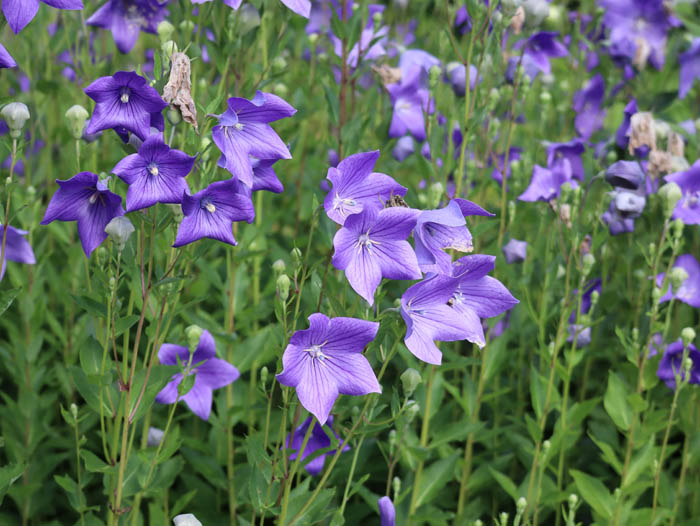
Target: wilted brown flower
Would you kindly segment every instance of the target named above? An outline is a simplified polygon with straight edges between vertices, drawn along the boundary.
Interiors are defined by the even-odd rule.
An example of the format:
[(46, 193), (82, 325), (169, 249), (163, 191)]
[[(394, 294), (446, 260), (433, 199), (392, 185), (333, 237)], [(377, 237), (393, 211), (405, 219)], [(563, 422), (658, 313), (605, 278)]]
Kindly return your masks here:
[(196, 107), (191, 95), (190, 60), (185, 53), (176, 52), (171, 55), (171, 62), (172, 66), (168, 82), (163, 89), (163, 99), (179, 110), (183, 119), (194, 126), (196, 131), (198, 131)]

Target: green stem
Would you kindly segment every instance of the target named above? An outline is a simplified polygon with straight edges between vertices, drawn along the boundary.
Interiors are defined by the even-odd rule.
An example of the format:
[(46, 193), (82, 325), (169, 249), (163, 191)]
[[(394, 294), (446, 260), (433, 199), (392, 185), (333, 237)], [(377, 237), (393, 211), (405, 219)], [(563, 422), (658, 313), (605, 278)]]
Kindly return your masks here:
[[(420, 442), (420, 446), (424, 448), (427, 446), (429, 435), (430, 419), (432, 400), (432, 388), (434, 380), (436, 367), (432, 365), (428, 381), (426, 385), (426, 399), (424, 415), (421, 431)], [(422, 459), (418, 465), (414, 479), (413, 488), (410, 504), (409, 513), (409, 517), (413, 516), (416, 510), (417, 506), (418, 489), (420, 485), (424, 463)]]

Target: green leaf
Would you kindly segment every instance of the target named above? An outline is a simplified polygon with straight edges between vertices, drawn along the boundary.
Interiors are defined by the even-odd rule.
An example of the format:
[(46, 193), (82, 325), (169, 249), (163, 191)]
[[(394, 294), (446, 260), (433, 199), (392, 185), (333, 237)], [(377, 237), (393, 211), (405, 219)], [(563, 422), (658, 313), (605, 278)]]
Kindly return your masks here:
[(597, 513), (607, 519), (612, 517), (614, 506), (614, 499), (600, 480), (585, 473), (577, 470), (569, 470), (582, 497)]
[(141, 318), (137, 315), (130, 315), (116, 320), (114, 328), (115, 332), (115, 337), (119, 336), (127, 330), (132, 326)]
[(113, 467), (106, 463), (89, 450), (83, 449), (80, 451), (80, 455), (83, 459), (85, 465), (85, 469), (90, 472), (106, 472), (112, 469)]
[(1, 505), (5, 495), (14, 482), (21, 477), (25, 469), (25, 465), (22, 463), (16, 463), (3, 466), (0, 470), (0, 505)]
[(450, 456), (435, 462), (428, 467), (424, 472), (420, 480), (420, 484), (418, 488), (416, 503), (418, 508), (423, 504), (431, 501), (434, 496), (453, 478), (455, 468), (459, 455), (455, 453)]
[(87, 296), (82, 296), (71, 294), (71, 296), (76, 303), (81, 306), (84, 310), (93, 315), (98, 317), (107, 318), (107, 310), (105, 305)]
[[(78, 391), (91, 408), (99, 414), (100, 412), (100, 386), (90, 382), (81, 368), (73, 365), (70, 369), (74, 383)], [(107, 401), (107, 396), (103, 394), (102, 401), (102, 407), (106, 416), (110, 418), (114, 415)]]
[(339, 103), (338, 98), (335, 92), (324, 82), (323, 86), (326, 99), (330, 112), (331, 119), (334, 124), (337, 124), (339, 120)]
[[(135, 413), (132, 417), (132, 422), (135, 422), (143, 416), (152, 405), (157, 395), (165, 386), (173, 375), (175, 369), (171, 366), (161, 365), (157, 365), (152, 367), (144, 393), (139, 405)], [(143, 383), (146, 378), (146, 370), (141, 370), (135, 374), (131, 389), (135, 389), (130, 410), (131, 415), (134, 411)], [(191, 374), (188, 378), (195, 378)]]
[(2, 315), (11, 305), (15, 299), (22, 289), (20, 288), (6, 290), (0, 293), (0, 315)]
[(630, 485), (636, 481), (639, 476), (646, 472), (650, 474), (652, 473), (651, 467), (655, 459), (654, 450), (654, 439), (652, 438), (642, 447), (640, 451), (636, 453), (631, 462), (624, 483), (623, 487)]
[(608, 378), (608, 384), (604, 399), (604, 406), (607, 413), (618, 427), (624, 431), (629, 430), (634, 416), (634, 412), (627, 399), (628, 396), (627, 387), (617, 374), (611, 371)]
[(522, 496), (519, 492), (515, 484), (510, 478), (496, 470), (490, 467), (489, 468), (490, 472), (494, 478), (499, 484), (509, 495), (515, 502)]
[(83, 372), (88, 376), (96, 375), (100, 374), (102, 362), (103, 350), (98, 342), (93, 337), (89, 337), (82, 345), (80, 351), (80, 362)]

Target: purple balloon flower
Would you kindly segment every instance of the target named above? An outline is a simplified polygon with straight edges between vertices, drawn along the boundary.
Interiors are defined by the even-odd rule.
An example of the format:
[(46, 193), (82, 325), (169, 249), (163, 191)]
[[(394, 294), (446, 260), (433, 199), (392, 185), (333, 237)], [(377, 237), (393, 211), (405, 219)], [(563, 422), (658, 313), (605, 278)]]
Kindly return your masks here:
[(369, 363), (362, 353), (364, 347), (374, 339), (380, 323), (351, 318), (340, 317), (331, 319), (318, 312), (308, 317), (311, 328), (295, 332), (283, 354), (283, 372), (276, 376), (281, 384), (296, 388), (297, 395), (303, 407), (317, 418), (322, 426), (328, 419), (333, 405), (339, 394), (358, 395), (381, 392), (381, 388)]
[(680, 68), (679, 90), (678, 94), (679, 98), (685, 98), (691, 88), (694, 81), (700, 78), (700, 37), (693, 40), (689, 49), (683, 53), (680, 53), (678, 57)]
[(584, 176), (584, 171), (582, 157), (585, 149), (582, 139), (576, 138), (568, 142), (560, 143), (547, 143), (547, 166), (551, 171), (556, 173), (558, 177), (563, 177), (565, 181), (573, 178), (583, 182)]
[[(669, 289), (664, 296), (660, 298), (659, 302), (662, 303), (674, 298), (696, 308), (700, 308), (700, 264), (693, 254), (686, 254), (678, 256), (673, 268), (679, 267), (685, 270), (688, 277), (674, 293), (669, 285)], [(662, 285), (665, 273), (660, 273), (656, 278), (656, 283), (659, 288)]]
[(527, 242), (512, 238), (502, 249), (503, 253), (508, 264), (523, 262), (526, 258), (527, 252)]
[[(195, 375), (194, 385), (182, 398), (192, 412), (204, 420), (208, 420), (211, 412), (212, 400), (212, 391), (230, 384), (237, 380), (241, 374), (236, 368), (225, 360), (216, 358), (216, 345), (213, 337), (207, 330), (203, 330), (198, 344), (192, 356), (189, 375)], [(187, 347), (166, 343), (159, 348), (158, 357), (161, 364), (168, 365), (178, 365), (178, 356), (180, 363), (186, 366), (190, 360), (190, 354)], [(184, 377), (182, 372), (173, 375), (169, 383), (156, 395), (156, 401), (163, 404), (172, 404), (178, 400), (178, 386)]]
[[(10, 225), (7, 229), (4, 257), (0, 262), (0, 282), (3, 279), (6, 268), (6, 261), (11, 261), (28, 264), (35, 264), (36, 262), (33, 251), (29, 243), (25, 238), (29, 231), (17, 229)], [(0, 224), (0, 244), (4, 235), (4, 225)]]
[[(321, 425), (317, 424), (312, 429), (311, 434), (301, 457), (302, 462), (309, 456), (321, 449), (329, 448), (331, 445), (331, 441), (326, 432)], [(290, 461), (296, 459), (301, 448), (308, 429), (312, 422), (312, 417), (308, 417), (293, 433), (287, 436), (285, 443), (288, 450), (297, 450), (288, 457)], [(326, 456), (335, 454), (336, 450), (331, 450), (327, 452), (319, 455), (304, 466), (305, 470), (312, 476), (316, 476), (322, 471)], [(338, 440), (338, 434), (333, 430), (333, 416), (330, 415), (325, 425), (333, 434)], [(345, 445), (342, 449), (343, 452), (351, 450), (349, 446)]]
[[(16, 35), (27, 25), (31, 22), (37, 13), (39, 8), (39, 0), (4, 0), (2, 3), (2, 9), (9, 26)], [(40, 0), (44, 3), (57, 9), (74, 10), (79, 10), (83, 8), (82, 0)]]
[(231, 179), (212, 183), (205, 189), (191, 196), (185, 192), (182, 197), (182, 209), (184, 217), (178, 229), (177, 236), (173, 247), (179, 247), (204, 238), (215, 239), (233, 245), (237, 244), (232, 232), (232, 222), (237, 221), (253, 221), (255, 213), (249, 190), (235, 179)]
[(160, 134), (153, 134), (144, 141), (138, 152), (122, 159), (114, 168), (112, 172), (120, 177), (123, 181), (129, 185), (126, 198), (128, 212), (152, 206), (156, 203), (181, 203), (183, 194), (189, 190), (185, 178), (192, 169), (195, 159), (180, 151), (172, 149), (164, 143)]
[(610, 233), (613, 236), (621, 234), (634, 232), (635, 226), (634, 218), (622, 215), (615, 206), (615, 199), (610, 204), (608, 209), (601, 215), (601, 219), (608, 225)]
[[(681, 379), (685, 379), (685, 375), (682, 362), (684, 348), (682, 340), (678, 340), (667, 347), (663, 354), (658, 366), (657, 373), (658, 378), (666, 383), (669, 388), (675, 390), (676, 386), (676, 375), (680, 374)], [(689, 344), (687, 356), (691, 359), (692, 363), (690, 371), (689, 383), (700, 384), (700, 352), (693, 344)], [(650, 355), (657, 353), (651, 351)]]
[(605, 175), (606, 181), (614, 187), (619, 187), (631, 190), (636, 190), (643, 186), (645, 179), (645, 174), (639, 162), (637, 161), (626, 161), (618, 161), (607, 168)]
[(324, 201), (324, 207), (328, 217), (342, 226), (349, 215), (356, 214), (366, 208), (379, 210), (384, 207), (384, 203), (394, 195), (404, 196), (408, 189), (400, 185), (389, 175), (372, 171), (380, 154), (379, 150), (369, 152), (363, 152), (351, 155), (341, 161), (336, 168), (330, 167), (326, 177), (332, 184), (332, 188), (328, 193)]
[(413, 67), (410, 71), (403, 74), (399, 83), (386, 85), (386, 88), (390, 95), (394, 110), (389, 131), (389, 137), (400, 137), (409, 132), (421, 143), (426, 137), (424, 117), (423, 112), (433, 113), (433, 105), (430, 101), (429, 91), (424, 86), (426, 73), (421, 67)]
[(165, 18), (167, 0), (109, 0), (104, 4), (86, 21), (86, 24), (110, 30), (118, 50), (122, 53), (129, 53), (134, 46), (141, 31), (157, 35), (157, 25)]
[(60, 187), (53, 196), (50, 201), (41, 224), (45, 225), (55, 220), (68, 221), (77, 221), (78, 230), (84, 252), (89, 259), (91, 253), (108, 237), (104, 230), (108, 223), (115, 217), (123, 215), (124, 211), (121, 204), (122, 198), (108, 190), (106, 181), (100, 181), (96, 174), (89, 172), (81, 172), (68, 180), (55, 180)]
[(17, 66), (16, 62), (3, 45), (0, 42), (0, 68), (12, 68)]
[(516, 44), (516, 49), (525, 46), (524, 56), (530, 60), (535, 69), (547, 75), (552, 73), (549, 58), (558, 58), (568, 56), (568, 52), (564, 45), (557, 40), (558, 32), (539, 32), (534, 34), (525, 41), (521, 41)]
[(381, 526), (395, 526), (395, 508), (393, 503), (388, 496), (384, 496), (378, 500), (378, 504), (380, 515)]
[(345, 271), (345, 275), (353, 289), (368, 302), (370, 306), (374, 304), (374, 294), (383, 277), (390, 279), (417, 279), (422, 276), (414, 251), (406, 240), (416, 224), (418, 211), (400, 207), (392, 207), (378, 211), (373, 208), (366, 208), (359, 213), (349, 216), (342, 227), (336, 234), (333, 241), (335, 250), (332, 261), (334, 267)]
[(522, 201), (531, 202), (540, 200), (545, 201), (550, 201), (559, 195), (561, 186), (566, 182), (570, 182), (573, 187), (577, 186), (577, 181), (567, 178), (565, 172), (549, 170), (538, 165), (533, 166), (533, 174), (529, 187), (517, 198)]
[(678, 172), (665, 177), (665, 181), (677, 183), (682, 191), (682, 196), (676, 205), (673, 212), (673, 219), (679, 218), (686, 224), (700, 224), (700, 159), (698, 159), (689, 169), (683, 172)]
[(138, 136), (143, 141), (149, 136), (152, 118), (152, 114), (160, 114), (167, 104), (153, 87), (148, 85), (146, 79), (133, 72), (126, 72), (120, 71), (111, 76), (102, 77), (96, 80), (83, 91), (96, 102), (95, 108), (85, 132), (90, 135), (102, 130), (122, 127)]
[(601, 74), (596, 74), (586, 85), (582, 90), (576, 92), (573, 99), (573, 109), (577, 112), (577, 116), (575, 120), (575, 128), (578, 134), (583, 138), (587, 140), (592, 136), (594, 132), (602, 128), (605, 115), (605, 111), (601, 107), (605, 94), (605, 83)]
[(628, 133), (631, 121), (631, 118), (638, 110), (636, 101), (633, 97), (624, 108), (623, 120), (618, 128), (616, 132), (616, 144), (623, 149), (627, 149), (629, 141), (629, 137)]
[(413, 139), (409, 134), (400, 138), (397, 142), (392, 152), (392, 157), (398, 161), (401, 162), (414, 153), (415, 148)]
[[(511, 166), (513, 162), (521, 158), (522, 149), (518, 147), (512, 147), (509, 149), (508, 162), (508, 167), (504, 167), (505, 159), (505, 154), (499, 154), (496, 156), (497, 166), (493, 168), (491, 175), (492, 179), (496, 180), (499, 184), (502, 184), (504, 168), (505, 168), (506, 179), (509, 179), (511, 175)], [(493, 165), (493, 156), (489, 160), (489, 165)], [(455, 152), (456, 154), (459, 148), (455, 148)]]
[(252, 156), (258, 159), (291, 159), (291, 154), (284, 143), (268, 123), (293, 115), (297, 111), (281, 98), (269, 93), (258, 91), (252, 100), (234, 97), (228, 99), (228, 108), (223, 114), (217, 115), (219, 122), (212, 130), (213, 141), (224, 155), (225, 169), (243, 181), (252, 180), (252, 164), (250, 158)]

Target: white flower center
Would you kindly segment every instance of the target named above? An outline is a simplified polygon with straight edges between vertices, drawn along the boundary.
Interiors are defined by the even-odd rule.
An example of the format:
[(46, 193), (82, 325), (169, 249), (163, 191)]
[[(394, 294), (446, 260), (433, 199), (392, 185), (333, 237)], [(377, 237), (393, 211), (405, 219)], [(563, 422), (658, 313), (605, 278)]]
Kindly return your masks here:
[(210, 202), (205, 204), (205, 208), (211, 213), (214, 213), (216, 210), (216, 208), (214, 204)]
[(156, 176), (159, 174), (159, 170), (157, 165), (155, 164), (157, 163), (150, 163), (147, 168), (151, 175)]
[(240, 131), (241, 130), (245, 127), (244, 126), (243, 124), (239, 122), (234, 125), (235, 129)]
[(312, 345), (310, 348), (304, 349), (304, 352), (308, 352), (312, 359), (317, 359), (322, 363), (326, 357), (323, 353), (321, 349), (322, 349), (323, 344), (319, 345)]

